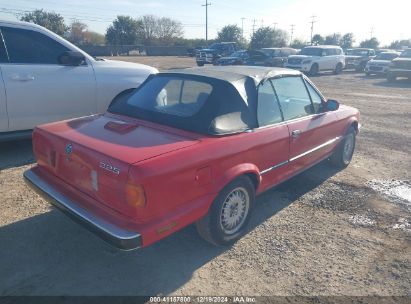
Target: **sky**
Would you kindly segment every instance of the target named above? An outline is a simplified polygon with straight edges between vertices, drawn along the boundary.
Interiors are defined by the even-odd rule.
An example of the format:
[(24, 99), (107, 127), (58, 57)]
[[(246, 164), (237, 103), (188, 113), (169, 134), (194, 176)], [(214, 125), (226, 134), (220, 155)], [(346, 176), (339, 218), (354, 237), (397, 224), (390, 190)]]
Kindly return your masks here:
[[(215, 38), (217, 33), (226, 24), (236, 24), (244, 29), (244, 36), (249, 39), (254, 22), (256, 29), (261, 26), (270, 26), (283, 29), (291, 34), (291, 25), (294, 25), (293, 37), (308, 41), (310, 40), (312, 16), (316, 16), (314, 26), (314, 34), (318, 33), (324, 36), (329, 34), (353, 32), (357, 43), (365, 39), (369, 39), (372, 35), (378, 38), (382, 45), (388, 44), (394, 40), (411, 38), (410, 14), (411, 10), (411, 0), (373, 1), (365, 0), (220, 0), (208, 0), (212, 4), (208, 7), (209, 39)], [(68, 24), (75, 19), (79, 20), (87, 24), (90, 30), (104, 34), (107, 28), (117, 15), (128, 15), (134, 17), (150, 14), (162, 17), (169, 17), (182, 22), (185, 38), (205, 38), (205, 9), (204, 5), (206, 0), (155, 0), (151, 1), (135, 0), (67, 0), (63, 1), (43, 0), (0, 0), (0, 19), (7, 20), (17, 20), (19, 14), (36, 9), (42, 9), (59, 13), (63, 16)]]

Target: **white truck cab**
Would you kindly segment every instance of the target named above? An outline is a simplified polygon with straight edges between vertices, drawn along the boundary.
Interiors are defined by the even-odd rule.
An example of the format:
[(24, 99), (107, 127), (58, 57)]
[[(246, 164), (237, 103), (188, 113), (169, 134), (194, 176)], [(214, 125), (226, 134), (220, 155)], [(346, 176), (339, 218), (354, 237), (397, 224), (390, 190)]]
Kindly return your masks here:
[(40, 26), (30, 23), (22, 22), (0, 21), (0, 141), (29, 136), (32, 129), (37, 125), (50, 122), (104, 112), (112, 100), (120, 93), (138, 87), (150, 74), (159, 72), (154, 68), (139, 64), (99, 59), (94, 58), (56, 34)]
[(316, 75), (318, 72), (330, 70), (337, 74), (341, 73), (345, 66), (345, 57), (343, 51), (339, 46), (325, 45), (320, 45), (318, 46), (309, 46), (302, 48), (298, 55), (293, 55), (289, 56), (285, 67), (302, 71), (311, 75)]

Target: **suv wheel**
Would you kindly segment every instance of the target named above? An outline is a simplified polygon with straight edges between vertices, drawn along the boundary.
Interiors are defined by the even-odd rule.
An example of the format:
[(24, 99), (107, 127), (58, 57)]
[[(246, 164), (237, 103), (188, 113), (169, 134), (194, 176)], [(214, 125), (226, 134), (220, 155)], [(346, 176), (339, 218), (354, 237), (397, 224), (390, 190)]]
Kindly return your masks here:
[(309, 73), (312, 77), (313, 76), (317, 75), (319, 71), (319, 67), (317, 63), (314, 63), (311, 67), (309, 71)]
[(338, 75), (339, 74), (341, 73), (343, 68), (342, 63), (338, 63), (335, 68), (334, 70), (334, 74)]
[(198, 62), (197, 61), (197, 65), (200, 67), (204, 66), (204, 63)]
[(394, 74), (389, 73), (388, 72), (387, 77), (388, 82), (392, 82), (396, 81), (396, 76), (392, 75)]

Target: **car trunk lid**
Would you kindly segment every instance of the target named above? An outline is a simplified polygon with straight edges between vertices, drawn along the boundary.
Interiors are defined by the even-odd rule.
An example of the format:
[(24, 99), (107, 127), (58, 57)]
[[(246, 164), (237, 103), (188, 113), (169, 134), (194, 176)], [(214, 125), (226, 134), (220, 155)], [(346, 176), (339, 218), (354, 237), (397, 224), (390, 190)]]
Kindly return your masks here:
[(100, 202), (126, 215), (132, 215), (135, 210), (126, 204), (125, 187), (129, 179), (128, 172), (131, 165), (146, 160), (193, 145), (198, 141), (192, 138), (171, 133), (164, 129), (151, 127), (134, 121), (128, 121), (108, 116), (92, 116), (84, 118), (40, 126), (35, 130), (33, 138), (34, 150), (39, 164), (70, 185), (94, 198)]

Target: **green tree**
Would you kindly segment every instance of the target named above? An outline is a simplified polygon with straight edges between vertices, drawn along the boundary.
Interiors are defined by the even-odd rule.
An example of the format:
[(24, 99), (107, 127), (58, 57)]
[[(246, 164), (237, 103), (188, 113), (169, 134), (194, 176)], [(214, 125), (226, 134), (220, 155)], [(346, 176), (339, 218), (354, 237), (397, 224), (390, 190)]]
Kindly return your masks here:
[(250, 46), (251, 49), (256, 49), (268, 47), (283, 47), (287, 45), (288, 38), (288, 34), (284, 31), (280, 29), (276, 30), (270, 27), (262, 27), (257, 30), (254, 34), (251, 39)]
[(236, 42), (238, 43), (242, 41), (242, 30), (236, 25), (225, 25), (217, 34), (217, 38), (216, 40), (220, 42)]
[(411, 47), (411, 39), (407, 40), (397, 40), (392, 42), (389, 46), (390, 49), (399, 49), (403, 47)]
[(344, 49), (352, 48), (354, 41), (355, 43), (354, 34), (352, 33), (346, 33), (342, 38), (340, 41), (340, 46)]
[(306, 46), (307, 44), (308, 43), (300, 39), (294, 39), (290, 46), (293, 48), (298, 49), (300, 49)]
[(129, 16), (118, 16), (108, 28), (106, 34), (106, 40), (108, 44), (113, 45), (133, 45), (138, 43), (141, 39), (141, 30), (142, 26), (140, 21), (136, 20)]
[(46, 28), (63, 37), (68, 29), (69, 28), (65, 25), (63, 16), (59, 14), (52, 12), (47, 12), (41, 9), (35, 11), (23, 14), (20, 19), (22, 21), (31, 22), (37, 24)]
[(337, 33), (335, 33), (331, 35), (327, 35), (325, 38), (324, 44), (327, 45), (340, 45), (341, 39), (342, 39), (341, 34)]
[(367, 48), (377, 49), (379, 45), (379, 42), (377, 38), (373, 37), (371, 39), (365, 40), (360, 43), (360, 47)]
[(315, 45), (320, 45), (324, 44), (325, 39), (319, 34), (315, 34), (312, 38), (312, 44)]

